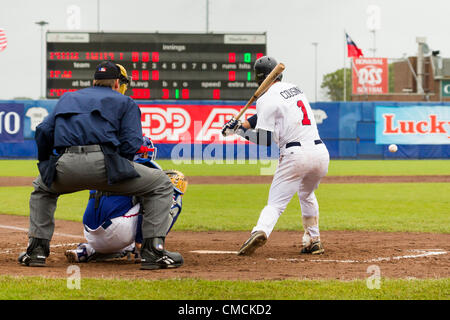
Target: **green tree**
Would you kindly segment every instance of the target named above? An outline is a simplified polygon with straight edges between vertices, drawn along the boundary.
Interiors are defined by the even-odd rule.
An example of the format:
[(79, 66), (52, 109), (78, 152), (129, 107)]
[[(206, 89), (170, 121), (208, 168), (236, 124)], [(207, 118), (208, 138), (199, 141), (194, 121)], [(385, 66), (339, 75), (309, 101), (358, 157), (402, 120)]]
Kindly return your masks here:
[[(343, 101), (344, 99), (344, 67), (334, 72), (324, 75), (321, 87), (325, 92), (326, 96), (332, 101)], [(346, 101), (350, 101), (351, 99), (352, 86), (351, 79), (351, 69), (347, 68), (346, 71)]]

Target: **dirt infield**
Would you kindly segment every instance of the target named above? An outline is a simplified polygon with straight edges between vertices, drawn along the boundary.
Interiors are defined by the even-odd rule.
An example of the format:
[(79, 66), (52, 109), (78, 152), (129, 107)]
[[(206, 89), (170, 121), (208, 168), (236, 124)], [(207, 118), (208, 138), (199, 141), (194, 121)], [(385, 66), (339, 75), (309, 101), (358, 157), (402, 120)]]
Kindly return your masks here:
[[(419, 183), (446, 182), (450, 182), (450, 175), (422, 175), (418, 176), (327, 176), (322, 179), (321, 183), (408, 183), (412, 182)], [(273, 176), (267, 175), (269, 176), (195, 176), (187, 177), (189, 184), (260, 184), (269, 184), (272, 182)], [(31, 186), (34, 179), (34, 177), (0, 177), (0, 187), (9, 186)]]
[[(193, 278), (214, 280), (313, 279), (366, 279), (370, 274), (366, 273), (369, 266), (376, 265), (380, 268), (381, 276), (388, 278), (435, 278), (450, 277), (450, 234), (361, 232), (341, 231), (322, 231), (322, 238), (326, 253), (320, 256), (300, 255), (301, 232), (274, 231), (266, 245), (258, 250), (250, 257), (241, 257), (234, 254), (250, 234), (247, 232), (188, 232), (174, 231), (169, 234), (166, 242), (168, 250), (180, 251), (186, 262), (181, 268), (169, 270), (145, 271), (139, 270), (139, 265), (126, 259), (104, 262), (98, 262), (79, 264), (82, 277), (99, 278), (142, 279)], [(26, 249), (28, 221), (27, 217), (0, 215), (0, 275), (21, 275), (66, 278), (68, 263), (65, 258), (64, 251), (83, 241), (82, 223), (56, 220), (55, 234), (51, 243), (51, 252), (46, 268), (33, 268), (20, 266), (17, 262), (18, 254)]]
[[(172, 231), (166, 241), (168, 250), (179, 251), (185, 259), (185, 264), (180, 269), (149, 271), (141, 271), (133, 259), (129, 260), (125, 258), (120, 260), (80, 264), (82, 277), (101, 278), (150, 279), (179, 278), (193, 278), (213, 280), (228, 280), (335, 279), (347, 280), (356, 279), (366, 279), (369, 275), (366, 270), (372, 265), (379, 266), (382, 278), (435, 278), (450, 277), (450, 234), (365, 232), (357, 231), (321, 231), (322, 239), (326, 252), (321, 256), (300, 255), (301, 243), (301, 232), (288, 232), (274, 231), (267, 244), (250, 257), (240, 257), (235, 254), (240, 246), (249, 236), (249, 232), (190, 232)], [(56, 221), (55, 234), (51, 243), (51, 252), (46, 268), (29, 268), (21, 266), (16, 262), (20, 252), (25, 251), (27, 244), (28, 217), (0, 215), (0, 275), (21, 275), (66, 278), (68, 263), (64, 255), (65, 250), (74, 248), (76, 244), (83, 241), (83, 227), (80, 222)], [(450, 182), (450, 176), (339, 176), (326, 177), (321, 183), (393, 183), (416, 182)], [(189, 184), (232, 184), (247, 183), (270, 184), (273, 176), (238, 176), (216, 177), (199, 176), (189, 178)], [(34, 178), (30, 177), (0, 177), (0, 186), (30, 186)]]

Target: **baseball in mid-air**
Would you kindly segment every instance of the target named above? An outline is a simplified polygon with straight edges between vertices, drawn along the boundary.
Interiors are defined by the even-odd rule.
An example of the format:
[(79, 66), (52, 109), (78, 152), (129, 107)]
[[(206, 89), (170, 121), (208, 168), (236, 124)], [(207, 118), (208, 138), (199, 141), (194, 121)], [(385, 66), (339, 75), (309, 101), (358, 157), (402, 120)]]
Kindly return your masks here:
[(394, 153), (395, 152), (399, 149), (398, 148), (396, 144), (390, 144), (388, 148), (390, 152)]

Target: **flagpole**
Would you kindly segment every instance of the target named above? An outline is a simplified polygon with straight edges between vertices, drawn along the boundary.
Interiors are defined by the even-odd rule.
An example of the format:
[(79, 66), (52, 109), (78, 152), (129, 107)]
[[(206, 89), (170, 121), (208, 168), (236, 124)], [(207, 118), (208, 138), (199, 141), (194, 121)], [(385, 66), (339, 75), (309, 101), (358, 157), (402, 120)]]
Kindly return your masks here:
[(347, 39), (345, 29), (344, 31), (345, 42), (344, 49), (344, 67), (343, 78), (344, 76), (343, 82), (344, 84), (343, 101), (346, 101), (346, 66), (347, 44)]
[[(351, 38), (346, 34), (347, 55), (345, 56), (350, 57), (351, 67), (350, 65), (350, 69), (353, 79), (353, 73), (355, 73), (359, 83), (359, 75), (358, 71), (355, 66), (353, 58), (358, 58), (363, 55), (362, 51), (358, 48)], [(367, 89), (365, 85), (365, 83), (363, 83), (364, 94), (365, 92), (367, 95)], [(344, 86), (346, 89), (346, 82), (344, 82)], [(353, 82), (349, 83), (352, 87)], [(353, 88), (352, 93), (355, 88)], [(350, 100), (351, 102), (351, 98), (350, 96)], [(346, 78), (345, 76), (344, 81)], [(350, 51), (349, 49), (350, 46)]]

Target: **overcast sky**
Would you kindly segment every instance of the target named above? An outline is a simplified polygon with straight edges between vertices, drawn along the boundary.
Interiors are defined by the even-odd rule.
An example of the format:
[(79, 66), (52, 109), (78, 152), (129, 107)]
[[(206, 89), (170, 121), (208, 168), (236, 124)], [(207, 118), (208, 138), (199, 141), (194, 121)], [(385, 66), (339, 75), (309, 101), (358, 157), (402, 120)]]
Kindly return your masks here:
[[(317, 60), (318, 72), (318, 100), (326, 100), (320, 89), (323, 75), (343, 67), (345, 59), (344, 29), (362, 50), (365, 56), (372, 56), (373, 36), (367, 26), (368, 15), (367, 9), (371, 4), (380, 7), (380, 29), (375, 32), (376, 53), (377, 57), (400, 58), (405, 54), (414, 56), (417, 51), (416, 36), (424, 36), (431, 50), (440, 50), (442, 57), (450, 57), (450, 20), (448, 16), (450, 9), (450, 1), (446, 0), (254, 0), (209, 0), (209, 31), (218, 33), (239, 32), (267, 32), (267, 53), (286, 65), (284, 80), (295, 83), (304, 90), (310, 101), (315, 101), (315, 58), (313, 42), (318, 42)], [(67, 24), (67, 8), (71, 5), (78, 5), (81, 10), (81, 31), (97, 32), (99, 24), (101, 32), (206, 32), (206, 0), (24, 0), (0, 0), (0, 27), (5, 30), (9, 46), (0, 53), (0, 99), (12, 99), (16, 97), (28, 97), (36, 99), (40, 96), (41, 52), (41, 28), (34, 23), (41, 20), (49, 22), (46, 31), (69, 31)], [(100, 5), (99, 16), (97, 9), (98, 1)]]

